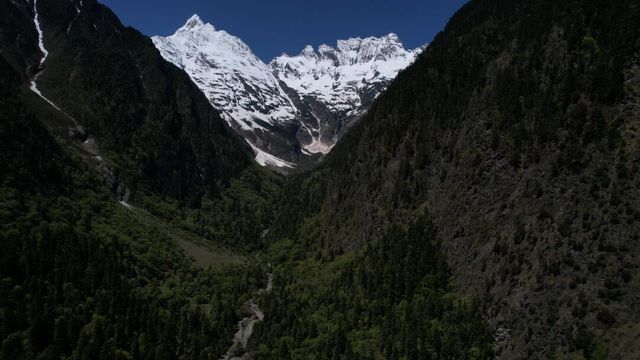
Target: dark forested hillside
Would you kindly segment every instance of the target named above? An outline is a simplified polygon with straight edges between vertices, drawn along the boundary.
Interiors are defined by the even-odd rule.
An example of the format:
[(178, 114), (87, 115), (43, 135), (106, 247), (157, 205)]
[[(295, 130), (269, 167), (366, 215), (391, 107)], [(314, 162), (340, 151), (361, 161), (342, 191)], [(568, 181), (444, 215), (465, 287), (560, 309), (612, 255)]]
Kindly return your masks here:
[[(147, 37), (121, 26), (110, 11), (93, 1), (66, 2), (41, 0), (37, 5), (49, 55), (42, 66), (31, 1), (0, 1), (0, 257), (0, 359), (217, 359), (227, 351), (243, 304), (264, 279), (263, 266), (253, 258), (249, 264), (244, 249), (256, 247), (262, 227), (274, 217), (268, 211), (278, 178), (252, 166), (248, 149), (227, 127), (186, 75), (162, 60)], [(123, 187), (136, 191), (135, 208), (125, 201)], [(38, 88), (54, 105), (29, 89), (29, 81), (36, 76)], [(224, 250), (209, 240), (231, 247)], [(71, 25), (59, 33), (64, 21)], [(218, 225), (215, 232), (208, 228), (211, 223)]]
[(264, 323), (259, 324), (251, 343), (258, 359), (489, 359), (494, 357), (493, 340), (476, 299), (459, 296), (450, 285), (450, 274), (437, 233), (427, 214), (417, 214), (407, 227), (396, 225), (388, 227), (379, 239), (374, 239), (358, 251), (325, 250), (316, 242), (319, 231), (311, 225), (302, 226), (303, 233), (293, 241), (279, 241), (269, 252), (277, 266), (274, 276), (275, 290), (262, 301), (267, 318)]
[(346, 136), (318, 170), (290, 180), (288, 202), (280, 231), (294, 239), (314, 227), (315, 242), (328, 254), (370, 245), (390, 222), (406, 223), (416, 211), (427, 209), (433, 218), (458, 291), (481, 298), (484, 314), (499, 338), (498, 348), (503, 358), (543, 358), (569, 355), (590, 358), (638, 357), (640, 279), (637, 275), (640, 264), (640, 201), (638, 132), (640, 128), (640, 5), (635, 1), (551, 1), (475, 0), (465, 5), (413, 66), (401, 73), (389, 90), (378, 99), (365, 119)]
[(37, 52), (38, 36), (32, 21), (28, 21), (26, 17), (29, 12), (30, 6), (28, 2), (20, 2), (0, 1), (0, 11), (3, 15), (0, 18), (0, 40), (2, 57), (17, 70), (20, 75), (26, 75), (29, 71), (31, 66), (38, 63), (38, 59), (42, 55)]
[(18, 95), (23, 81), (17, 72), (0, 56), (0, 106), (2, 110), (0, 114), (0, 164), (2, 171), (2, 178), (13, 186), (17, 187), (24, 191), (43, 192), (56, 192), (64, 190), (65, 177), (57, 162), (62, 160), (62, 152), (47, 130), (34, 115), (26, 111), (25, 106)]
[(77, 154), (70, 142), (56, 140), (25, 103), (21, 76), (0, 57), (0, 224), (0, 340), (0, 359), (141, 359), (216, 358), (225, 352), (239, 314), (235, 312), (244, 297), (261, 281), (260, 266), (229, 265), (222, 268), (223, 260), (207, 269), (199, 268), (175, 245), (176, 241), (193, 241), (197, 236), (139, 210), (132, 210), (119, 205), (96, 171)]
[[(634, 0), (470, 0), (451, 20), (412, 67), (406, 69), (316, 170), (285, 179), (251, 164), (250, 150), (229, 128), (185, 74), (162, 60), (148, 38), (121, 24), (111, 11), (93, 0), (39, 0), (37, 8), (48, 56), (42, 65), (32, 1), (0, 1), (0, 359), (219, 359), (227, 350), (244, 305), (265, 312), (247, 346), (257, 359), (636, 359), (640, 357), (640, 176), (640, 5)], [(35, 78), (38, 88), (51, 103), (28, 88)], [(268, 271), (273, 282), (261, 291)]]
[(184, 73), (163, 60), (149, 39), (133, 29), (124, 27), (110, 10), (94, 1), (41, 1), (37, 3), (41, 26), (44, 33), (44, 45), (50, 54), (41, 68), (37, 66), (42, 55), (37, 46), (37, 37), (33, 22), (34, 13), (31, 3), (3, 0), (1, 5), (8, 15), (3, 17), (3, 27), (0, 33), (2, 54), (26, 79), (39, 72), (38, 85), (42, 93), (82, 126), (81, 138), (95, 140), (100, 153), (110, 160), (116, 178), (132, 190), (140, 188), (182, 200), (199, 201), (201, 196), (219, 194), (229, 183), (230, 179), (238, 175), (250, 165), (250, 150), (224, 122), (202, 94)]

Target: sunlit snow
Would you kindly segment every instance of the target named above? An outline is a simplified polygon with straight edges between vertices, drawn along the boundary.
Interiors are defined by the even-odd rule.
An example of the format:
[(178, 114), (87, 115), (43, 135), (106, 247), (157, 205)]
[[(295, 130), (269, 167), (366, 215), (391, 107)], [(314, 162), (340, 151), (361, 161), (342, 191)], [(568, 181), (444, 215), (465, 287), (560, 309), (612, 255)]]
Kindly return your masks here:
[[(338, 41), (336, 48), (322, 44), (317, 51), (311, 46), (306, 46), (298, 56), (283, 55), (275, 59), (268, 65), (261, 61), (242, 40), (205, 22), (195, 14), (173, 35), (166, 37), (153, 36), (153, 41), (165, 59), (185, 70), (232, 128), (256, 134), (269, 133), (270, 128), (297, 123), (309, 136), (308, 143), (300, 145), (304, 154), (328, 154), (335, 144), (335, 139), (322, 139), (326, 124), (304, 124), (294, 103), (281, 86), (281, 82), (304, 98), (310, 98), (327, 106), (329, 110), (354, 115), (362, 113), (364, 108), (360, 97), (363, 92), (378, 94), (397, 76), (398, 72), (414, 62), (422, 49), (406, 50), (396, 35), (392, 34), (383, 37), (355, 38)], [(281, 167), (292, 167), (296, 166), (250, 144), (256, 151), (256, 162)]]

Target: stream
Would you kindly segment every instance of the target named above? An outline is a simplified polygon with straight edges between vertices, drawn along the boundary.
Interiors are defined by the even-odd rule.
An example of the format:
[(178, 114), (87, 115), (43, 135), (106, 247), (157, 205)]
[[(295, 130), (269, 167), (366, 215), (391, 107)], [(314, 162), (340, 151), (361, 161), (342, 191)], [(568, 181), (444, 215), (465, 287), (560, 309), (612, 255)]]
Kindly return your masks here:
[[(232, 345), (222, 359), (225, 360), (246, 360), (251, 359), (251, 354), (246, 349), (249, 340), (253, 332), (254, 327), (256, 323), (263, 321), (264, 317), (264, 313), (256, 303), (254, 299), (252, 299), (246, 303), (249, 309), (250, 315), (242, 319), (237, 326), (237, 331), (234, 336)], [(268, 273), (268, 279), (266, 287), (259, 290), (259, 294), (271, 292), (273, 285), (273, 275)]]

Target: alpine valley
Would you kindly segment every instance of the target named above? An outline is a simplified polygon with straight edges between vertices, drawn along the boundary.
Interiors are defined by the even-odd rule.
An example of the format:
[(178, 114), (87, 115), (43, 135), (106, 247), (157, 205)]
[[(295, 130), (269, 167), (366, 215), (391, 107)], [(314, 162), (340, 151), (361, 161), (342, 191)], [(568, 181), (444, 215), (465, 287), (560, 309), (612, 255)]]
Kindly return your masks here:
[[(640, 5), (638, 0), (471, 0), (457, 10), (426, 48), (406, 50), (396, 36), (350, 39), (262, 62), (243, 42), (194, 16), (172, 36), (151, 38), (123, 24), (109, 8), (95, 0), (0, 0), (0, 360), (316, 360), (501, 359), (640, 360)], [(411, 18), (402, 5), (417, 4), (425, 13), (450, 2), (394, 0), (388, 13), (374, 14), (386, 23)], [(189, 12), (184, 2), (126, 1), (143, 10), (146, 22), (152, 5)], [(375, 7), (378, 1), (351, 0), (350, 22), (359, 22), (365, 6)], [(421, 17), (413, 26), (426, 27)]]
[(165, 59), (184, 70), (218, 110), (233, 129), (246, 139), (255, 152), (258, 163), (285, 170), (299, 166), (303, 168), (326, 155), (343, 135), (361, 118), (376, 98), (393, 80), (401, 70), (412, 64), (423, 49), (405, 50), (397, 35), (391, 34), (384, 37), (355, 38), (338, 41), (336, 47), (321, 44), (317, 50), (308, 45), (296, 56), (281, 55), (265, 65), (242, 40), (201, 20), (198, 15), (194, 15), (173, 35), (166, 37), (154, 36), (153, 42)]

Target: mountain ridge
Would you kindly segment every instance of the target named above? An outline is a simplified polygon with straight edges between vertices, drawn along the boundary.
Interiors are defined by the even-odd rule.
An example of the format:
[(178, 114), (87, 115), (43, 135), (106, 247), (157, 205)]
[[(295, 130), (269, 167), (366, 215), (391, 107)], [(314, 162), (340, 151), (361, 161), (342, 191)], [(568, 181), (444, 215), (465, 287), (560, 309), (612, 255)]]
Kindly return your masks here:
[[(222, 191), (233, 176), (251, 164), (250, 149), (224, 122), (188, 76), (162, 58), (149, 39), (134, 29), (123, 26), (111, 10), (92, 0), (77, 0), (58, 4), (50, 1), (38, 1), (33, 4), (15, 2), (3, 2), (2, 6), (11, 16), (3, 20), (3, 29), (18, 26), (19, 31), (4, 31), (0, 39), (3, 54), (35, 92), (67, 117), (65, 126), (57, 124), (55, 130), (65, 137), (73, 136), (91, 144), (92, 157), (100, 147), (100, 159), (110, 163), (107, 176), (119, 194), (118, 185), (126, 182), (132, 193), (138, 188), (163, 193), (170, 197), (198, 202), (201, 196), (211, 196)], [(24, 35), (34, 40), (27, 45), (19, 46)], [(235, 159), (235, 163), (221, 160), (226, 157)], [(159, 137), (151, 134), (168, 130)]]
[[(473, 0), (462, 7), (422, 55), (398, 75), (314, 170), (285, 177), (251, 163), (251, 148), (227, 124), (188, 75), (164, 59), (148, 37), (122, 25), (110, 11), (93, 0), (0, 1), (0, 63), (0, 244), (0, 358), (215, 359), (226, 353), (233, 332), (248, 304), (258, 304), (265, 317), (252, 331), (251, 340), (229, 353), (263, 359), (315, 358), (350, 359), (640, 359), (640, 47), (640, 7), (637, 1), (569, 0)], [(291, 65), (284, 80), (272, 74), (268, 83), (281, 89), (306, 120), (278, 128), (267, 119), (256, 123), (273, 133), (263, 143), (288, 142), (294, 152), (299, 131), (311, 134), (302, 144), (312, 145), (314, 125), (337, 108), (368, 100), (337, 96), (346, 103), (319, 101), (329, 93), (300, 81), (339, 74), (333, 69), (381, 57), (360, 39), (330, 46), (308, 47), (295, 56), (316, 73)], [(135, 186), (134, 207), (120, 201), (117, 186), (96, 169), (96, 159), (84, 145), (94, 139), (113, 176)], [(257, 147), (253, 148), (262, 162), (283, 161)], [(261, 93), (238, 77), (240, 89), (259, 99)], [(247, 48), (220, 32), (229, 47), (245, 54)], [(206, 26), (198, 16), (186, 22), (185, 31)], [(29, 90), (29, 81), (51, 104)], [(352, 94), (356, 86), (338, 89), (339, 94)], [(83, 129), (76, 128), (65, 114), (77, 119)], [(324, 144), (318, 131), (317, 152)], [(232, 253), (216, 248), (231, 245)], [(392, 34), (385, 42), (394, 47)]]
[[(260, 60), (242, 40), (205, 22), (196, 13), (172, 35), (166, 37), (154, 36), (153, 41), (165, 59), (186, 71), (215, 107), (219, 109), (227, 122), (253, 147), (259, 164), (291, 169), (308, 158), (318, 159), (327, 154), (335, 144), (401, 70), (415, 60), (424, 47), (413, 50), (405, 50), (397, 35), (393, 33), (379, 38), (373, 37), (338, 40), (336, 46), (320, 45), (317, 52), (309, 44), (296, 56), (281, 55), (267, 64)], [(313, 68), (322, 64), (322, 73), (313, 72)]]
[(288, 199), (293, 199), (282, 213), (283, 238), (298, 239), (312, 232), (313, 238), (299, 242), (304, 254), (315, 250), (314, 245), (327, 253), (369, 247), (390, 224), (405, 223), (417, 213), (429, 212), (441, 238), (456, 289), (482, 301), (483, 311), (494, 333), (497, 351), (503, 359), (596, 358), (637, 359), (640, 349), (631, 339), (638, 338), (639, 261), (640, 197), (637, 173), (640, 165), (638, 146), (640, 77), (639, 8), (634, 1), (622, 1), (613, 6), (601, 1), (534, 1), (487, 0), (470, 2), (458, 11), (417, 62), (401, 73), (365, 116), (314, 171), (292, 178)]

